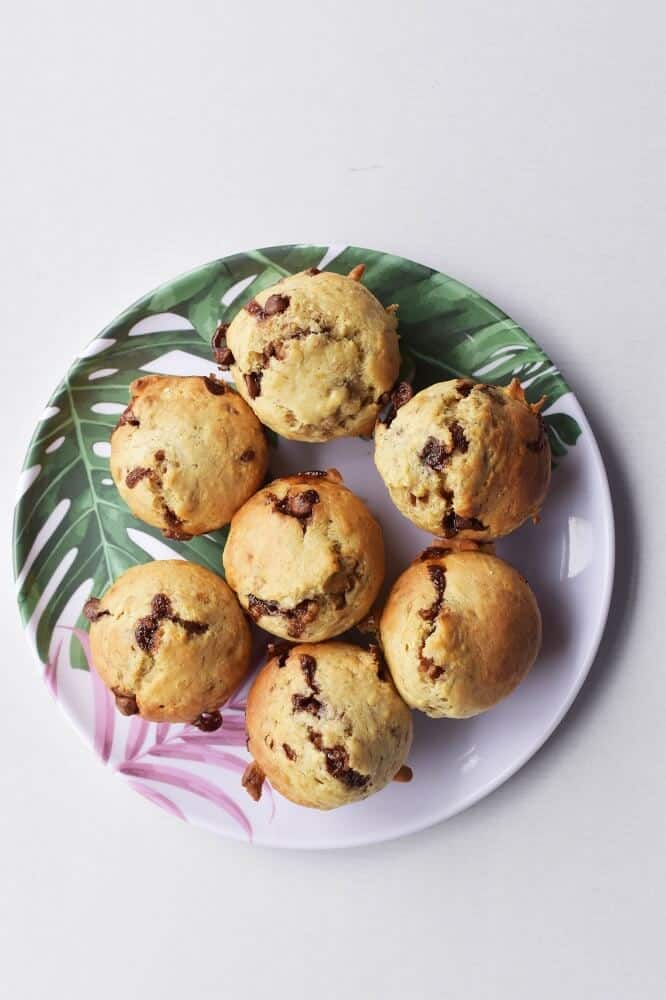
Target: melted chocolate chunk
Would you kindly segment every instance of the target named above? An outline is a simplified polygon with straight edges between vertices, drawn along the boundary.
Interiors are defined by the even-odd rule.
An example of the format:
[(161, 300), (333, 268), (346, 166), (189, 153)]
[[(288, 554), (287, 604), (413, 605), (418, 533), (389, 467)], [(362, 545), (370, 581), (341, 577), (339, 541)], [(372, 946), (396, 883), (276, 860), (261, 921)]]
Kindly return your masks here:
[(203, 712), (193, 721), (192, 725), (204, 732), (210, 732), (215, 731), (222, 726), (223, 720), (221, 713), (217, 710), (210, 712)]
[(148, 653), (153, 653), (157, 647), (158, 643), (158, 639), (157, 635), (160, 624), (160, 619), (151, 615), (140, 618), (136, 624), (134, 632), (135, 640), (140, 649)]
[(312, 514), (313, 507), (320, 502), (319, 494), (314, 490), (310, 489), (297, 493), (289, 492), (284, 498), (275, 504), (274, 509), (287, 516), (293, 517), (298, 519), (302, 522), (308, 519)]
[(276, 601), (265, 601), (249, 593), (248, 598), (248, 612), (255, 622), (265, 615), (282, 615), (288, 620), (288, 633), (293, 638), (298, 638), (302, 633), (306, 625), (313, 621), (318, 615), (319, 608), (316, 601), (308, 599), (302, 601), (292, 609), (283, 609)]
[(444, 555), (446, 550), (444, 548), (437, 546), (432, 546), (425, 549), (419, 557), (419, 561), (422, 562), (435, 558), (439, 558)]
[(430, 578), (435, 590), (436, 596), (435, 600), (429, 608), (419, 610), (420, 617), (427, 621), (432, 622), (436, 621), (441, 611), (446, 584), (445, 570), (443, 566), (430, 564), (427, 568)]
[(278, 294), (272, 294), (266, 301), (262, 308), (254, 298), (247, 303), (245, 307), (246, 311), (261, 321), (272, 316), (283, 313), (288, 307), (290, 303), (289, 296)]
[(110, 611), (101, 609), (101, 603), (100, 599), (92, 597), (84, 605), (83, 610), (83, 614), (89, 622), (94, 623), (104, 616), (110, 615)]
[(382, 651), (379, 645), (375, 643), (371, 643), (368, 648), (368, 650), (375, 660), (377, 667), (377, 676), (380, 681), (388, 681), (389, 675), (387, 665)]
[(309, 728), (308, 736), (311, 743), (321, 752), (325, 755), (325, 761), (327, 772), (350, 788), (363, 788), (369, 782), (369, 775), (363, 775), (348, 766), (349, 760), (347, 751), (340, 744), (328, 749), (324, 746), (322, 734)]
[(261, 797), (263, 783), (265, 779), (265, 775), (259, 766), (253, 761), (246, 768), (241, 780), (242, 785), (254, 801), (258, 801)]
[(267, 654), (269, 659), (277, 658), (277, 664), (278, 668), (283, 668), (286, 664), (289, 653), (292, 648), (291, 644), (284, 642), (269, 642), (267, 645)]
[(154, 457), (155, 461), (159, 462), (163, 462), (165, 459), (165, 452), (162, 450), (158, 450), (160, 451), (155, 452)]
[(316, 694), (320, 693), (319, 687), (315, 680), (316, 662), (314, 657), (303, 653), (300, 657), (300, 664), (307, 683), (311, 691)]
[(429, 437), (426, 441), (424, 447), (418, 457), (422, 463), (435, 471), (442, 471), (450, 454), (444, 444), (433, 437)]
[(463, 453), (467, 452), (469, 445), (464, 433), (462, 426), (456, 421), (449, 427), (452, 437), (452, 450), (458, 450)]
[(133, 402), (129, 404), (120, 416), (115, 429), (126, 424), (133, 426), (140, 426), (140, 421), (135, 415), (132, 408)]
[(212, 376), (204, 377), (204, 384), (210, 393), (216, 395), (223, 395), (226, 391), (226, 386), (224, 382), (216, 379)]
[(403, 765), (398, 771), (394, 777), (393, 780), (400, 783), (406, 783), (412, 780), (413, 776), (413, 772), (411, 768), (407, 765)]
[(248, 394), (252, 400), (260, 396), (261, 392), (261, 384), (262, 372), (250, 372), (243, 375)]
[(144, 467), (136, 467), (127, 474), (125, 481), (126, 486), (131, 489), (135, 487), (139, 481), (146, 477), (149, 478), (152, 476), (152, 470)]
[(174, 614), (170, 598), (165, 593), (158, 593), (151, 600), (151, 614), (140, 619), (135, 628), (135, 639), (140, 648), (146, 652), (153, 653), (156, 649), (159, 641), (158, 634), (160, 622), (164, 620), (168, 620), (182, 627), (188, 635), (199, 635), (207, 631), (209, 627), (208, 623), (186, 620)]
[(266, 301), (263, 308), (263, 316), (264, 318), (283, 313), (289, 307), (290, 301), (289, 296), (278, 294), (272, 294)]
[(305, 273), (310, 276), (315, 276), (320, 274), (322, 272), (316, 267), (309, 267)]
[(248, 447), (240, 456), (239, 461), (244, 464), (253, 461), (256, 456), (254, 450)]
[(128, 716), (139, 714), (139, 710), (136, 698), (133, 694), (126, 693), (117, 688), (113, 688), (112, 691), (114, 695), (116, 707), (121, 714)]
[(164, 510), (164, 517), (167, 523), (167, 527), (161, 530), (166, 537), (176, 540), (180, 540), (187, 541), (193, 536), (182, 529), (183, 522), (175, 513), (172, 509), (165, 505)]
[(213, 334), (211, 341), (211, 346), (217, 363), (222, 367), (228, 366), (234, 361), (232, 353), (226, 344), (226, 335), (228, 330), (229, 324), (225, 323), (221, 323)]
[(458, 393), (462, 398), (466, 398), (470, 393), (474, 387), (475, 383), (468, 381), (458, 381), (456, 387)]
[(447, 538), (451, 538), (461, 531), (466, 530), (485, 531), (489, 529), (479, 520), (473, 517), (464, 517), (460, 516), (452, 509), (445, 514), (442, 522), (444, 535)]
[(290, 761), (295, 761), (297, 756), (295, 751), (291, 748), (289, 744), (283, 742), (283, 750), (285, 754)]
[(398, 409), (405, 405), (413, 397), (413, 388), (407, 381), (399, 381), (389, 395), (385, 394), (380, 400), (384, 405), (378, 416), (379, 422), (383, 423), (387, 428), (390, 427), (397, 414)]
[(171, 600), (165, 593), (159, 593), (152, 598), (151, 605), (151, 612), (153, 616), (159, 619), (169, 618), (173, 615)]
[(304, 695), (296, 693), (292, 695), (292, 708), (294, 712), (299, 711), (307, 712), (316, 717), (320, 716), (322, 705), (320, 701), (313, 695)]

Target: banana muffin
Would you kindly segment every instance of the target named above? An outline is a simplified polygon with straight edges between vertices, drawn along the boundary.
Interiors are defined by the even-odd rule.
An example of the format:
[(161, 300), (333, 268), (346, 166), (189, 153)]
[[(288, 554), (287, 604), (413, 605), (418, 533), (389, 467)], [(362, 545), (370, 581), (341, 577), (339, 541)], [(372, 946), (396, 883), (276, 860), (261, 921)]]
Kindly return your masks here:
[(359, 282), (364, 268), (360, 265), (348, 276), (313, 269), (286, 277), (276, 285), (263, 290), (240, 310), (228, 327), (217, 331), (213, 343), (218, 362), (231, 368), (236, 385), (262, 422), (284, 437), (304, 441), (325, 441), (336, 437), (371, 434), (384, 394), (394, 386), (400, 365), (395, 308), (385, 309), (372, 293)]
[(262, 628), (277, 636), (305, 641), (319, 641), (340, 634), (365, 616), (376, 598), (384, 576), (384, 547), (381, 529), (359, 498), (341, 484), (340, 476), (334, 469), (327, 472), (309, 472), (276, 480), (254, 495), (234, 516), (223, 556), (225, 575), (243, 607)]
[(191, 722), (203, 729), (214, 729), (222, 723), (218, 709), (239, 686), (249, 670), (251, 642), (249, 625), (231, 590), (220, 577), (196, 564), (180, 560), (161, 560), (133, 567), (122, 574), (100, 598), (90, 598), (83, 611), (90, 622), (90, 637), (93, 663), (98, 674), (114, 695), (118, 709), (125, 715), (138, 714), (151, 721)]
[(262, 427), (252, 411), (238, 394), (225, 383), (213, 377), (187, 377), (152, 375), (135, 380), (130, 387), (130, 402), (111, 437), (111, 473), (121, 495), (137, 518), (161, 529), (168, 538), (185, 539), (217, 529), (228, 523), (235, 512), (264, 481), (268, 460), (267, 442)]
[(368, 797), (393, 780), (408, 781), (412, 773), (405, 765), (412, 738), (411, 713), (398, 695), (377, 649), (368, 651), (342, 642), (277, 647), (255, 680), (249, 695), (246, 716), (248, 749), (254, 760), (245, 773), (242, 783), (255, 800), (260, 796), (264, 777), (278, 792), (299, 805), (328, 810)]
[(445, 546), (431, 546), (398, 579), (392, 589), (380, 620), (380, 634), (383, 651), (397, 689), (410, 707), (420, 710), (433, 717), (465, 718), (486, 711), (512, 692), (530, 670), (537, 656), (541, 642), (541, 616), (533, 593), (524, 578), (506, 562), (482, 549), (449, 549)]
[(392, 408), (386, 423), (378, 422), (375, 433), (375, 463), (398, 510), (419, 527), (437, 536), (489, 540), (509, 534), (529, 518), (537, 518), (550, 482), (551, 458), (548, 438), (539, 411), (542, 403), (528, 404), (519, 382), (515, 379), (508, 388), (494, 387), (462, 378), (429, 386), (399, 408)]

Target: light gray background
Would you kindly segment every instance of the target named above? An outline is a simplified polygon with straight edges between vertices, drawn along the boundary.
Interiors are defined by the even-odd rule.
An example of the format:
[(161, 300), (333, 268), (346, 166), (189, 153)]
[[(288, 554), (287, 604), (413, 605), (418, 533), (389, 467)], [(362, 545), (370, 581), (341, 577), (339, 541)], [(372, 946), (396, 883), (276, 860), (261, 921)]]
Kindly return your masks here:
[[(138, 2), (22, 3), (4, 7), (0, 52), (0, 230), (2, 409), (2, 717), (0, 725), (0, 993), (15, 1000), (61, 996), (80, 998), (427, 998), (655, 1000), (664, 995), (665, 786), (664, 665), (664, 255), (664, 75), (662, 3), (597, 0), (366, 3)], [(253, 849), (174, 822), (105, 772), (59, 714), (43, 687), (20, 630), (10, 578), (9, 524), (15, 479), (35, 420), (60, 375), (82, 344), (138, 295), (185, 269), (234, 250), (290, 241), (344, 241), (393, 251), (439, 267), (486, 293), (533, 334), (562, 366), (594, 425), (608, 466), (616, 509), (619, 549), (617, 584), (609, 628), (591, 678), (566, 722), (542, 752), (502, 789), (461, 817), (403, 842), (340, 853), (302, 854)]]

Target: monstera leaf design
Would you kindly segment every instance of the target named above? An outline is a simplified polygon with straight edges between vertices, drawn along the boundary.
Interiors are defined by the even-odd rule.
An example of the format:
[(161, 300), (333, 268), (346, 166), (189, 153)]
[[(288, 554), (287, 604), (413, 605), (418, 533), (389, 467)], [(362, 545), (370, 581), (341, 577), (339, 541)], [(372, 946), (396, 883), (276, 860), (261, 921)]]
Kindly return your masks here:
[[(15, 525), (15, 564), (23, 619), (34, 627), (39, 655), (45, 662), (55, 623), (72, 594), (88, 580), (90, 592), (101, 593), (127, 566), (146, 560), (146, 548), (137, 542), (138, 533), (162, 541), (159, 532), (135, 520), (119, 498), (108, 474), (108, 438), (128, 399), (128, 383), (147, 371), (208, 373), (212, 368), (208, 341), (219, 323), (230, 319), (257, 292), (289, 274), (327, 261), (328, 269), (345, 274), (357, 263), (366, 263), (365, 282), (385, 303), (398, 303), (405, 371), (413, 372), (416, 388), (454, 376), (472, 376), (502, 385), (519, 376), (531, 401), (547, 395), (547, 410), (569, 389), (559, 372), (527, 334), (496, 307), (459, 282), (429, 268), (385, 253), (349, 247), (334, 253), (316, 245), (267, 248), (219, 260), (180, 277), (137, 302), (106, 328), (72, 367), (56, 391), (29, 447), (24, 473), (27, 486), (17, 506)], [(175, 553), (219, 571), (225, 532), (171, 545)], [(554, 455), (562, 457), (581, 431), (567, 414), (546, 412), (545, 418)], [(85, 666), (85, 658), (73, 656), (78, 666)]]
[[(22, 617), (34, 630), (39, 656), (45, 663), (54, 628), (69, 598), (88, 581), (90, 592), (101, 593), (126, 567), (146, 560), (145, 536), (165, 545), (158, 531), (135, 520), (119, 497), (108, 474), (109, 435), (126, 404), (130, 382), (147, 371), (208, 373), (213, 368), (208, 341), (220, 322), (228, 321), (247, 300), (285, 276), (328, 260), (327, 268), (343, 274), (362, 261), (366, 266), (364, 281), (384, 302), (398, 303), (405, 371), (413, 373), (416, 388), (454, 376), (472, 376), (502, 385), (519, 376), (531, 401), (547, 395), (547, 410), (569, 389), (559, 372), (529, 336), (500, 310), (464, 285), (427, 267), (385, 253), (348, 247), (335, 254), (319, 246), (284, 246), (238, 254), (204, 266), (169, 283), (134, 304), (105, 329), (73, 366), (57, 389), (31, 443), (23, 471), (27, 486), (17, 506), (15, 525), (15, 564)], [(225, 531), (170, 545), (175, 553), (219, 571)], [(567, 414), (546, 412), (545, 419), (555, 457), (562, 457), (581, 431)], [(86, 667), (85, 658), (73, 647), (73, 665)]]

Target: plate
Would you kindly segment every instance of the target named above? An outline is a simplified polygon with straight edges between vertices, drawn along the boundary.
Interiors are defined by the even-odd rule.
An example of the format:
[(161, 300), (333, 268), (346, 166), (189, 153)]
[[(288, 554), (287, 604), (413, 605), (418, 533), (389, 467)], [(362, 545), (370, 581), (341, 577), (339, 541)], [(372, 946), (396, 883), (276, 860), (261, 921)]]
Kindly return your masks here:
[[(86, 347), (55, 390), (34, 433), (21, 476), (14, 525), (14, 557), (19, 609), (46, 683), (69, 719), (108, 768), (146, 798), (182, 819), (230, 836), (278, 847), (327, 848), (373, 843), (412, 833), (452, 816), (494, 790), (534, 754), (560, 722), (584, 682), (600, 641), (610, 602), (614, 557), (613, 519), (608, 485), (599, 450), (582, 409), (557, 368), (534, 341), (496, 306), (453, 278), (407, 259), (357, 247), (288, 245), (237, 254), (209, 263), (157, 288), (121, 314)], [(403, 369), (417, 388), (453, 377), (470, 376), (503, 385), (518, 376), (530, 401), (548, 396), (544, 415), (555, 459), (552, 486), (539, 526), (529, 523), (498, 545), (498, 551), (528, 577), (543, 611), (545, 643), (536, 666), (514, 695), (489, 712), (470, 720), (431, 720), (416, 712), (411, 784), (394, 784), (367, 800), (330, 813), (302, 809), (268, 790), (256, 804), (241, 789), (240, 776), (246, 764), (244, 713), (247, 685), (224, 706), (222, 729), (206, 734), (190, 726), (157, 724), (120, 716), (92, 667), (82, 606), (90, 594), (99, 595), (127, 567), (153, 559), (186, 557), (220, 573), (226, 529), (185, 542), (166, 541), (157, 530), (135, 519), (118, 496), (109, 474), (110, 433), (128, 400), (128, 384), (143, 373), (208, 374), (214, 370), (209, 346), (212, 332), (258, 292), (288, 274), (314, 266), (345, 274), (357, 263), (366, 263), (364, 281), (385, 304), (398, 303)], [(270, 473), (276, 476), (311, 468), (337, 467), (382, 523), (388, 550), (387, 588), (430, 538), (407, 522), (394, 508), (373, 464), (371, 441), (358, 438), (319, 444), (292, 443), (272, 434)], [(256, 632), (255, 657), (259, 664), (268, 636)]]

